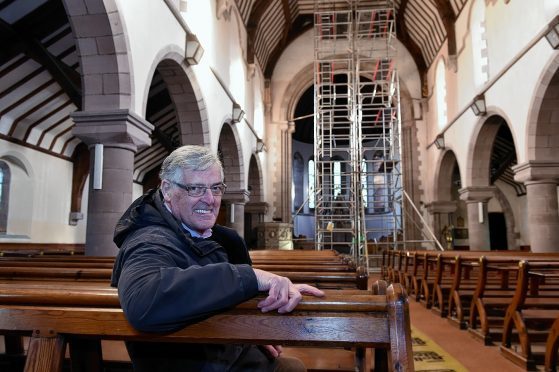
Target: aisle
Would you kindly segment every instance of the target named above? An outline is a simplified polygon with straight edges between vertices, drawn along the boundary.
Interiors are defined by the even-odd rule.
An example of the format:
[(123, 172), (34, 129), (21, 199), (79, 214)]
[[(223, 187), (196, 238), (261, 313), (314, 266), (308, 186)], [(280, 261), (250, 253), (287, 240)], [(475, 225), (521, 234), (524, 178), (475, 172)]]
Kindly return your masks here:
[[(412, 326), (422, 333), (438, 345), (464, 367), (466, 371), (479, 372), (492, 372), (497, 371), (520, 372), (524, 370), (506, 359), (500, 354), (498, 346), (485, 346), (476, 340), (465, 330), (460, 330), (450, 325), (446, 319), (440, 318), (422, 305), (410, 298), (410, 314)], [(430, 369), (420, 369), (416, 363), (416, 372), (422, 370), (427, 371)], [(416, 349), (414, 346), (414, 356)]]

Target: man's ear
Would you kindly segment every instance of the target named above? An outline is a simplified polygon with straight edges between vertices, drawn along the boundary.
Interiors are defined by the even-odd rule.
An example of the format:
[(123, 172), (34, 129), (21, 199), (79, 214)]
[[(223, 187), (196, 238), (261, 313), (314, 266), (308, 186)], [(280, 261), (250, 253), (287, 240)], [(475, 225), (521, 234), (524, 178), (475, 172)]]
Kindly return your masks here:
[(171, 186), (170, 182), (166, 180), (162, 180), (161, 182), (161, 186), (160, 187), (165, 201), (170, 201), (170, 198)]

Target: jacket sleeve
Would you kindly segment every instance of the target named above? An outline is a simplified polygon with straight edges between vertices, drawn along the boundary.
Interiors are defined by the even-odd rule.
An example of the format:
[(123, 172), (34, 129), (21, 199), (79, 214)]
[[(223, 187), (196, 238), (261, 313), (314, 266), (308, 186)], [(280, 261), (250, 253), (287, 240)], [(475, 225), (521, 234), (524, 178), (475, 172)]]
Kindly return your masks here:
[[(178, 249), (181, 243), (176, 238), (168, 236), (159, 229), (148, 229), (150, 234), (142, 233), (131, 235), (121, 249), (124, 255), (118, 279), (118, 291), (122, 309), (131, 325), (138, 330), (150, 332), (165, 332), (179, 329), (188, 324), (217, 312), (234, 306), (256, 295), (258, 291), (257, 281), (253, 269), (247, 264), (231, 264), (227, 262), (216, 262), (201, 266)], [(187, 264), (178, 267), (177, 261), (187, 260)]]

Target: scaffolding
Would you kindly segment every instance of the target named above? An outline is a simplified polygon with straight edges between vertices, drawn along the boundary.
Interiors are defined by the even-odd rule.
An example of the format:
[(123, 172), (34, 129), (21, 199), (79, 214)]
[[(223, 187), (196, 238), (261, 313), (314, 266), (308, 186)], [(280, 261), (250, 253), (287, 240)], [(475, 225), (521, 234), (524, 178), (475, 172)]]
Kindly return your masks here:
[(314, 136), (315, 184), (315, 242), (317, 250), (332, 249), (353, 255), (357, 261), (369, 266), (368, 255), (380, 250), (395, 249), (403, 241), (402, 196), (402, 183), (400, 159), (400, 117), (398, 77), (394, 65), (396, 32), (393, 0), (364, 1), (354, 0), (315, 0), (314, 18), (315, 52), (315, 132)]

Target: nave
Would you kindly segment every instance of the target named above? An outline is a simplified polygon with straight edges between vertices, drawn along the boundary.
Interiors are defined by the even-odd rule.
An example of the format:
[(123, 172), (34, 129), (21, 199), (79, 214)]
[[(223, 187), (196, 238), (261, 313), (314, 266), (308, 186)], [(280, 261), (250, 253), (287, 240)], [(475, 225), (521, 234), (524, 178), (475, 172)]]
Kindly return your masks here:
[[(61, 321), (74, 324), (76, 317), (92, 317), (83, 306), (119, 307), (114, 291), (106, 286), (112, 258), (75, 255), (44, 254), (35, 255), (21, 252), (5, 251), (0, 259), (0, 289), (3, 295), (0, 301), (0, 310), (4, 315), (0, 324), (0, 332), (5, 336), (4, 351), (1, 360), (2, 366), (8, 371), (20, 371), (25, 364), (34, 371), (42, 371), (37, 367), (30, 367), (30, 357), (49, 367), (49, 353), (35, 355), (34, 342), (66, 334), (62, 339), (66, 357), (60, 360), (59, 370), (76, 370), (77, 366), (96, 361), (103, 371), (130, 371), (131, 367), (126, 351), (121, 341), (110, 340), (124, 335), (122, 328), (94, 331), (87, 319), (82, 319), (75, 329), (69, 330), (71, 326), (51, 322), (41, 314), (43, 307), (50, 313), (64, 305), (66, 309)], [(401, 297), (409, 306), (409, 310), (410, 324), (404, 326), (403, 344), (410, 344), (416, 370), (490, 371), (555, 370), (557, 365), (544, 369), (542, 357), (537, 357), (536, 338), (531, 341), (533, 355), (524, 360), (524, 367), (519, 366), (520, 357), (513, 361), (503, 350), (499, 338), (495, 337), (489, 342), (475, 335), (471, 326), (461, 329), (432, 306), (428, 310), (423, 292), (428, 288), (433, 277), (423, 272), (418, 275), (423, 280), (422, 291), (417, 293), (409, 284), (404, 285), (411, 296)], [(354, 306), (365, 307), (365, 301), (379, 301), (378, 297), (364, 295), (388, 293), (391, 289), (379, 283), (384, 279), (405, 278), (407, 269), (403, 270), (394, 260), (385, 262), (382, 275), (373, 273), (366, 275), (346, 257), (329, 251), (303, 251), (257, 250), (251, 252), (254, 266), (288, 276), (292, 281), (310, 283), (326, 291), (326, 302), (322, 305), (309, 298), (302, 305), (307, 317), (311, 316), (310, 310), (330, 303), (349, 311)], [(465, 261), (473, 255), (481, 263), (488, 259), (495, 270), (501, 262), (499, 269), (503, 272), (519, 271), (519, 275), (510, 275), (511, 288), (502, 290), (507, 297), (503, 303), (509, 307), (513, 305), (523, 286), (521, 282), (524, 274), (531, 274), (530, 291), (520, 312), (525, 311), (524, 316), (538, 307), (530, 304), (537, 300), (540, 307), (548, 300), (547, 312), (554, 310), (555, 317), (559, 319), (556, 276), (559, 271), (559, 263), (556, 257), (525, 253), (520, 256), (511, 254), (491, 257), (485, 252), (455, 252), (456, 259), (462, 255)], [(326, 333), (315, 333), (329, 342), (319, 343), (295, 335), (301, 324), (287, 334), (277, 330), (280, 338), (284, 337), (288, 346), (285, 351), (286, 355), (297, 356), (307, 364), (309, 370), (320, 371), (355, 370), (357, 348), (342, 346), (343, 336), (337, 328), (332, 307)], [(362, 370), (384, 371), (383, 359), (367, 349)], [(484, 266), (474, 264), (468, 274), (469, 278), (478, 278), (478, 286), (496, 279), (502, 284), (504, 279), (491, 276), (482, 278), (483, 273), (476, 271)], [(429, 254), (437, 257), (437, 271), (440, 271), (441, 254), (427, 251), (399, 252), (391, 256), (423, 255), (425, 259)], [(233, 328), (233, 333), (221, 323), (216, 323), (218, 332), (231, 337), (247, 337), (244, 330)], [(95, 343), (79, 341), (78, 335), (99, 338), (102, 353), (96, 356)], [(483, 300), (491, 305), (490, 296), (496, 296), (498, 286), (490, 284)], [(351, 327), (346, 313), (344, 323), (352, 339), (362, 331)], [(373, 328), (366, 327), (370, 334), (380, 332), (383, 326), (371, 317)], [(252, 313), (248, 318), (256, 321), (256, 335), (263, 331), (257, 313)], [(544, 331), (542, 316), (536, 330), (545, 333), (545, 338), (557, 331)], [(25, 329), (33, 330), (31, 338), (19, 339), (16, 334), (26, 334)], [(366, 280), (349, 281), (346, 273), (356, 275)], [(534, 276), (546, 275), (547, 281), (536, 282)], [(313, 334), (318, 328), (310, 322), (307, 329)], [(558, 340), (555, 333), (555, 360), (556, 364)], [(525, 262), (530, 262), (531, 269), (524, 272)], [(523, 349), (518, 345), (513, 347), (520, 355)], [(73, 313), (68, 313), (68, 306), (77, 307)], [(503, 312), (492, 311), (494, 318)], [(421, 264), (426, 269), (428, 260), (424, 260)], [(455, 272), (463, 272), (457, 264)], [(514, 268), (513, 261), (522, 263)], [(498, 328), (493, 321), (491, 328)], [(47, 335), (41, 333), (47, 327)]]

